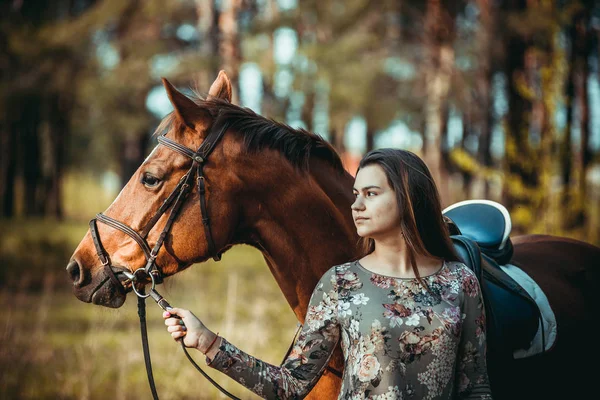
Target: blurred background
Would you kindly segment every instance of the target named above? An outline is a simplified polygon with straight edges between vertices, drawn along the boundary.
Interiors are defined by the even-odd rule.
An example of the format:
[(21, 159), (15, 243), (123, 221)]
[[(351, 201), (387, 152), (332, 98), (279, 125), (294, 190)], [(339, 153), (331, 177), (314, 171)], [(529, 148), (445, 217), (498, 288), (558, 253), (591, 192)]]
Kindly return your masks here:
[[(234, 102), (265, 116), (318, 133), (335, 145), (352, 175), (362, 154), (379, 146), (409, 149), (424, 157), (439, 186), (444, 206), (466, 199), (484, 198), (499, 201), (511, 210), (514, 234), (545, 233), (566, 236), (600, 245), (600, 1), (500, 0), (443, 1), (369, 0), (1, 0), (0, 5), (0, 327), (0, 399), (132, 399), (149, 398), (133, 298), (117, 311), (80, 303), (72, 294), (64, 267), (87, 228), (87, 221), (109, 205), (155, 144), (152, 132), (171, 108), (159, 78), (166, 77), (184, 92), (194, 87), (205, 94), (221, 68), (234, 83)], [(211, 327), (245, 350), (278, 365), (295, 333), (295, 319), (258, 251), (241, 245), (226, 253), (220, 264), (206, 263), (172, 277), (160, 292), (173, 304), (190, 308)], [(159, 394), (165, 399), (220, 397), (192, 367), (164, 329), (160, 311), (150, 303), (148, 313), (151, 348)], [(242, 398), (257, 398), (224, 377), (216, 379)]]

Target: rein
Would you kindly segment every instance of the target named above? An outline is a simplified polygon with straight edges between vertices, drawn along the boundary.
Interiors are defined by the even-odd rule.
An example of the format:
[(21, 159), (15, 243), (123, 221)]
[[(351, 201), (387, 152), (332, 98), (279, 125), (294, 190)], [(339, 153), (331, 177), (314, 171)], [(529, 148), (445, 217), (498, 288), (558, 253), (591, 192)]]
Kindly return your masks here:
[[(158, 143), (191, 159), (193, 164), (180, 180), (174, 190), (161, 205), (154, 215), (139, 233), (126, 224), (100, 213), (89, 224), (92, 239), (98, 256), (107, 275), (121, 294), (126, 295), (129, 291), (127, 287), (134, 291), (138, 298), (138, 312), (145, 364), (149, 383), (153, 398), (159, 400), (153, 376), (147, 331), (145, 301), (147, 297), (152, 297), (160, 307), (167, 311), (171, 308), (169, 304), (155, 289), (155, 284), (164, 282), (163, 276), (156, 263), (157, 256), (166, 238), (169, 233), (181, 207), (190, 193), (191, 186), (195, 177), (197, 183), (202, 221), (208, 245), (208, 253), (213, 254), (213, 259), (218, 262), (221, 258), (221, 253), (216, 251), (207, 211), (206, 200), (205, 180), (203, 170), (203, 166), (215, 146), (222, 137), (224, 130), (211, 130), (196, 152), (169, 139), (163, 134), (158, 137)], [(110, 257), (102, 245), (97, 226), (97, 222), (101, 222), (130, 236), (140, 247), (143, 251), (146, 259), (146, 266), (132, 272), (111, 266)], [(154, 246), (150, 246), (146, 237), (158, 221), (171, 207), (169, 216), (164, 228)], [(223, 393), (233, 399), (239, 399), (224, 389), (202, 370), (190, 356), (182, 340), (180, 340), (182, 348), (187, 358), (198, 371)], [(145, 285), (151, 283), (150, 291), (147, 295), (144, 288), (138, 290), (135, 284)], [(123, 274), (127, 278), (122, 282), (116, 275)]]

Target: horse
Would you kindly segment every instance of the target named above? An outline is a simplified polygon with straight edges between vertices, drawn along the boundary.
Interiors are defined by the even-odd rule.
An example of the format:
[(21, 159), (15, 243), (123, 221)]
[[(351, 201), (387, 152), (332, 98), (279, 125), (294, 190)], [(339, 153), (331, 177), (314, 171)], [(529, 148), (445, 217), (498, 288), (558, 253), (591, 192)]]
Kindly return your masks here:
[[(90, 223), (90, 229), (75, 250), (67, 266), (75, 295), (80, 301), (113, 308), (121, 307), (126, 298), (126, 275), (142, 269), (160, 280), (211, 258), (219, 259), (221, 254), (237, 244), (247, 244), (259, 250), (299, 322), (303, 323), (311, 293), (321, 275), (332, 266), (363, 256), (351, 214), (353, 177), (344, 168), (337, 152), (328, 142), (316, 134), (271, 120), (231, 103), (231, 82), (222, 70), (209, 89), (207, 99), (186, 97), (163, 78), (163, 84), (174, 110), (158, 125), (159, 142), (106, 211)], [(583, 363), (589, 360), (592, 347), (582, 352), (576, 345), (582, 343), (580, 330), (592, 321), (593, 283), (598, 274), (599, 247), (561, 237), (524, 235), (513, 238), (515, 262), (539, 282), (556, 314), (559, 334), (554, 347), (541, 355), (518, 360), (505, 356), (490, 373), (494, 398), (563, 398), (588, 391), (593, 381), (578, 382), (592, 375)], [(306, 398), (311, 399), (336, 399), (340, 389), (343, 360), (339, 344), (324, 373)], [(178, 208), (168, 214), (169, 207)]]

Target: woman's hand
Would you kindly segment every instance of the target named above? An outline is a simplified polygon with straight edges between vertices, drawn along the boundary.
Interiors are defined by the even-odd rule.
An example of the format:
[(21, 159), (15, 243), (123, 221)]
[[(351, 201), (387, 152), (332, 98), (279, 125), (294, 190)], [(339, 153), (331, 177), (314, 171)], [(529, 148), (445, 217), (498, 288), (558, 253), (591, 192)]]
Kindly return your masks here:
[[(175, 340), (182, 338), (184, 345), (189, 348), (195, 348), (204, 353), (209, 346), (216, 339), (216, 335), (207, 328), (193, 313), (188, 310), (173, 307), (170, 311), (166, 311), (162, 314), (168, 331)], [(172, 317), (174, 315), (181, 317), (181, 319)]]

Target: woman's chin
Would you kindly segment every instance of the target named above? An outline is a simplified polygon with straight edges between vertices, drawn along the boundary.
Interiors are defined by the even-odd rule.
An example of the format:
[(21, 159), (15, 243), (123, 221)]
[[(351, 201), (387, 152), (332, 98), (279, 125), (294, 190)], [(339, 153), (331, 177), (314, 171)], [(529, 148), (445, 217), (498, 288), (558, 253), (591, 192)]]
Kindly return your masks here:
[(370, 230), (369, 230), (362, 226), (358, 226), (356, 230), (358, 236), (359, 236), (362, 238), (366, 238), (370, 237)]

